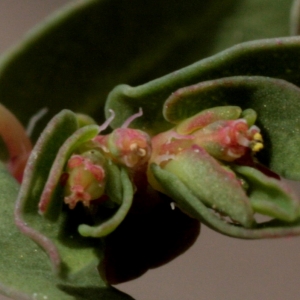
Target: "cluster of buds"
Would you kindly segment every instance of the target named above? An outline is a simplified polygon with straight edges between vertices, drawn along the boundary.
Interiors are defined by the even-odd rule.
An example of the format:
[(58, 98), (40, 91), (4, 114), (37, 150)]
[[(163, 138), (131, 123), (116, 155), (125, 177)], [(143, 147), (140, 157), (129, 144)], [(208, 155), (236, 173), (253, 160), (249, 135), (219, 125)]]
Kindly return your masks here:
[(105, 160), (102, 154), (99, 151), (91, 150), (80, 154), (73, 154), (68, 161), (66, 171), (68, 175), (66, 186), (66, 192), (67, 196), (65, 196), (64, 201), (67, 205), (68, 203), (70, 209), (73, 209), (80, 200), (85, 206), (89, 206), (91, 200), (97, 199), (101, 197), (104, 193), (106, 180), (105, 171)]
[[(64, 201), (72, 210), (79, 201), (85, 206), (90, 206), (91, 202), (95, 200), (99, 201), (106, 192), (105, 190), (107, 178), (107, 164), (114, 164), (126, 167), (129, 173), (136, 171), (146, 166), (151, 154), (150, 136), (140, 130), (128, 128), (131, 122), (136, 118), (142, 116), (142, 109), (127, 120), (126, 120), (122, 127), (117, 129), (106, 135), (98, 135), (90, 141), (85, 143), (69, 158), (63, 178), (66, 178), (63, 183), (65, 186), (65, 196)], [(100, 132), (106, 129), (114, 117), (114, 112), (111, 110), (111, 116), (100, 128)]]
[(136, 170), (146, 165), (150, 157), (151, 151), (151, 143), (150, 136), (146, 133), (140, 130), (128, 128), (131, 122), (136, 118), (142, 116), (142, 111), (140, 108), (140, 111), (129, 118), (121, 127), (116, 129), (111, 133), (107, 135), (99, 135), (93, 139), (94, 146), (100, 149), (114, 162), (125, 166), (132, 170)]
[[(142, 110), (132, 116), (119, 128), (106, 135), (99, 134), (91, 140), (85, 143), (69, 158), (66, 168), (67, 179), (65, 183), (65, 196), (64, 201), (72, 210), (79, 201), (85, 206), (90, 206), (91, 202), (95, 200), (99, 202), (106, 193), (107, 169), (109, 163), (125, 167), (132, 178), (138, 172), (147, 173), (148, 182), (156, 191), (169, 194), (152, 172), (151, 165), (154, 164), (177, 175), (184, 182), (188, 180), (187, 184), (191, 190), (198, 190), (194, 192), (209, 206), (227, 215), (244, 226), (249, 228), (253, 223), (253, 212), (243, 188), (246, 186), (230, 168), (230, 164), (250, 153), (252, 159), (256, 152), (263, 148), (263, 142), (259, 128), (255, 125), (256, 113), (250, 109), (243, 111), (237, 106), (225, 106), (205, 110), (177, 124), (174, 128), (150, 138), (148, 134), (140, 130), (128, 128), (131, 122), (142, 115)], [(212, 179), (221, 181), (228, 180), (236, 194), (236, 198), (241, 210), (236, 213), (232, 212), (229, 204), (225, 201), (219, 201), (215, 195), (204, 196), (198, 192), (199, 188), (191, 176), (192, 164), (196, 165), (202, 162), (201, 168), (211, 168), (210, 173), (216, 173)], [(114, 117), (114, 112), (111, 116), (101, 127), (101, 132), (108, 126)], [(196, 177), (202, 172), (196, 170)]]

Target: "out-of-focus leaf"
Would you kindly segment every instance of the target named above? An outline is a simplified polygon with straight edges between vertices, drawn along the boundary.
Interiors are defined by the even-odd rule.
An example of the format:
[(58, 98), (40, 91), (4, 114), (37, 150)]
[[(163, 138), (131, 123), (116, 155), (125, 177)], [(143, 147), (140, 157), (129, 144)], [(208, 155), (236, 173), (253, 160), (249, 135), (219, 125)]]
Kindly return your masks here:
[[(72, 3), (32, 31), (26, 37), (22, 43), (3, 56), (0, 65), (0, 99), (24, 123), (42, 107), (48, 107), (49, 113), (40, 123), (42, 129), (49, 118), (62, 109), (66, 108), (91, 114), (101, 123), (103, 116), (103, 105), (109, 91), (116, 85), (123, 82), (134, 85), (143, 83), (168, 73), (232, 45), (248, 40), (288, 35), (288, 16), (291, 0), (220, 0), (205, 1), (201, 0), (184, 1), (136, 0), (131, 1), (117, 0), (86, 0)], [(41, 131), (36, 127), (35, 136)]]

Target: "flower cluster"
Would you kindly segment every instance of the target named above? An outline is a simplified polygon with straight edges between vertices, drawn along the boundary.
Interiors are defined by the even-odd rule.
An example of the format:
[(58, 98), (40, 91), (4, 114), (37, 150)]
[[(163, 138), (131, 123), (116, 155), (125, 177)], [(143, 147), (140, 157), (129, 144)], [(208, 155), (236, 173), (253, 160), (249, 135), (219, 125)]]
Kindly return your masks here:
[[(138, 113), (130, 117), (121, 127), (106, 135), (98, 135), (91, 140), (82, 144), (68, 160), (65, 172), (67, 172), (62, 175), (67, 177), (65, 183), (65, 196), (64, 201), (72, 210), (78, 202), (82, 202), (84, 206), (89, 206), (91, 201), (100, 199), (105, 193), (105, 189), (107, 178), (107, 164), (114, 164), (124, 166), (129, 173), (138, 172), (145, 167), (151, 153), (150, 138), (148, 134), (139, 130), (127, 128), (135, 118), (142, 116), (142, 109)], [(114, 111), (110, 118), (100, 127), (100, 131), (105, 130), (114, 117)]]
[[(111, 185), (107, 185), (108, 169), (111, 164), (124, 167), (133, 185), (135, 185), (136, 174), (142, 175), (146, 174), (149, 185), (155, 190), (171, 197), (176, 202), (176, 197), (168, 186), (174, 184), (174, 178), (186, 187), (200, 201), (220, 215), (229, 217), (232, 224), (239, 224), (246, 228), (252, 228), (256, 226), (255, 213), (261, 213), (285, 221), (292, 222), (299, 216), (300, 208), (293, 194), (289, 194), (279, 178), (258, 162), (256, 155), (264, 146), (260, 130), (255, 124), (257, 116), (256, 112), (251, 109), (244, 110), (236, 106), (223, 106), (204, 110), (195, 115), (180, 122), (174, 128), (151, 137), (141, 130), (128, 128), (131, 122), (142, 115), (142, 110), (130, 117), (122, 126), (105, 135), (98, 135), (89, 141), (82, 144), (68, 160), (64, 175), (67, 175), (64, 201), (72, 210), (79, 201), (88, 207), (92, 203), (102, 203), (110, 193)], [(268, 182), (270, 194), (275, 191), (283, 194), (285, 198), (281, 203), (275, 203), (268, 195), (264, 200), (256, 199), (254, 192), (260, 184)], [(155, 173), (155, 169), (159, 168), (167, 173), (169, 177), (167, 184)], [(106, 128), (114, 117), (114, 112), (111, 116), (101, 127), (101, 131)]]
[[(252, 109), (243, 110), (237, 106), (221, 106), (204, 110), (179, 122), (172, 128), (153, 136), (139, 129), (128, 128), (134, 120), (142, 116), (142, 110), (128, 118), (121, 127), (107, 134), (102, 134), (114, 119), (115, 113), (111, 110), (111, 115), (100, 127), (87, 117), (69, 112), (62, 112), (75, 120), (73, 134), (61, 145), (52, 165), (38, 204), (40, 215), (47, 217), (48, 212), (51, 208), (51, 203), (56, 201), (57, 189), (63, 193), (63, 202), (72, 210), (82, 206), (89, 217), (88, 223), (79, 225), (78, 230), (81, 236), (102, 237), (114, 231), (122, 222), (130, 210), (135, 193), (147, 198), (154, 193), (162, 193), (171, 198), (180, 209), (199, 220), (207, 223), (223, 233), (236, 236), (245, 236), (245, 231), (234, 232), (226, 226), (237, 226), (246, 229), (254, 229), (259, 227), (255, 214), (259, 213), (284, 222), (293, 222), (300, 217), (300, 205), (296, 196), (280, 179), (278, 175), (259, 163), (255, 154), (264, 148), (263, 137), (260, 130), (256, 125), (257, 113)], [(35, 148), (40, 149), (41, 144), (46, 144), (42, 137)], [(107, 209), (111, 211), (104, 218), (101, 211)], [(58, 126), (55, 117), (49, 126)], [(28, 164), (30, 168), (37, 161), (33, 158)], [(60, 206), (54, 205), (56, 211)], [(35, 156), (34, 150), (31, 156)], [(213, 213), (214, 217), (209, 216)]]

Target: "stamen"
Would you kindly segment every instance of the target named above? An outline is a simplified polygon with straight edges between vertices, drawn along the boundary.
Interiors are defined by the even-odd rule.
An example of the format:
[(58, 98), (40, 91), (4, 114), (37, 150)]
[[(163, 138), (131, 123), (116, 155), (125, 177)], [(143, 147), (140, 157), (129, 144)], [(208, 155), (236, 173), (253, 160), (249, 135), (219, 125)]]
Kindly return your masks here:
[(30, 118), (29, 122), (26, 129), (26, 132), (29, 137), (31, 136), (34, 129), (38, 121), (48, 112), (48, 108), (43, 108), (40, 110)]
[(99, 127), (99, 133), (106, 129), (107, 129), (107, 128), (113, 120), (115, 118), (115, 114), (113, 110), (111, 109), (109, 109), (109, 111), (111, 114), (111, 116), (100, 126)]
[(263, 142), (263, 140), (262, 135), (258, 132), (254, 134), (253, 139), (258, 142)]
[(130, 124), (131, 122), (132, 124), (133, 120), (137, 119), (137, 118), (142, 116), (143, 114), (142, 108), (140, 106), (139, 111), (139, 112), (131, 116), (125, 121), (121, 127), (122, 128), (127, 128)]

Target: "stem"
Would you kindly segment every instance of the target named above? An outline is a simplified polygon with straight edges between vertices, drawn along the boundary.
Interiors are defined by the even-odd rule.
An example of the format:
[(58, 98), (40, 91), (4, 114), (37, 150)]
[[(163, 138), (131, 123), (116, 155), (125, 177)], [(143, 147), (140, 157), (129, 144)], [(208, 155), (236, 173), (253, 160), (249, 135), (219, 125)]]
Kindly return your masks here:
[(29, 155), (32, 149), (32, 145), (30, 140), (24, 128), (17, 118), (5, 107), (0, 103), (0, 113), (1, 117), (0, 128), (0, 135), (4, 142), (6, 146), (9, 153), (9, 162), (6, 164), (10, 172), (18, 181), (22, 181), (23, 172)]

